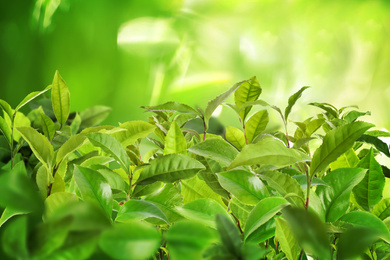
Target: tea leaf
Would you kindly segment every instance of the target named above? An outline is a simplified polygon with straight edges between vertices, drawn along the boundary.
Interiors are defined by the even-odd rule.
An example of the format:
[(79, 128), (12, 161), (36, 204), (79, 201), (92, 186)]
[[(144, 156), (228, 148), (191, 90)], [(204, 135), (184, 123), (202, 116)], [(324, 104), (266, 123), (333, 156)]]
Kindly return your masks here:
[(4, 251), (10, 256), (14, 258), (15, 257), (23, 259), (27, 259), (29, 255), (29, 251), (27, 243), (28, 239), (28, 219), (26, 215), (21, 215), (23, 216), (18, 216), (13, 218), (4, 228), (2, 236), (2, 246)]
[(212, 199), (216, 201), (221, 205), (225, 206), (221, 198), (221, 196), (214, 192), (205, 182), (206, 181), (201, 180), (196, 176), (192, 178), (189, 178), (191, 179), (181, 181), (182, 187), (182, 188), (181, 192), (183, 197), (184, 203), (186, 203), (202, 198), (208, 198)]
[(147, 259), (153, 255), (159, 247), (161, 238), (161, 236), (156, 228), (141, 222), (134, 222), (130, 223), (116, 223), (113, 228), (104, 231), (100, 237), (99, 244), (100, 248), (110, 257), (116, 259)]
[(384, 220), (388, 217), (390, 216), (390, 198), (386, 198), (382, 200), (377, 204), (376, 204), (372, 210), (372, 214), (373, 214), (379, 218), (379, 219)]
[(327, 168), (329, 164), (336, 160), (340, 156), (351, 148), (356, 140), (362, 135), (365, 131), (374, 126), (374, 125), (367, 123), (358, 121), (341, 126), (328, 132), (323, 139), (323, 143), (321, 145), (314, 153), (311, 165), (310, 173), (313, 175)]
[[(243, 104), (247, 102), (256, 101), (260, 95), (262, 91), (262, 90), (258, 81), (256, 77), (254, 76), (248, 80), (244, 81), (234, 93), (234, 96), (235, 104), (239, 110)], [(243, 123), (244, 122), (247, 115), (250, 111), (252, 107), (247, 107), (242, 110), (238, 113), (241, 119)]]
[(258, 135), (265, 130), (267, 125), (269, 121), (268, 112), (267, 110), (260, 110), (250, 117), (247, 122), (245, 126), (245, 131), (248, 143), (252, 143), (252, 142), (257, 136)]
[(377, 137), (369, 135), (364, 134), (358, 138), (357, 141), (358, 141), (374, 145), (376, 149), (377, 149), (388, 157), (390, 157), (390, 153), (388, 144), (387, 144), (381, 140)]
[(269, 197), (261, 200), (250, 213), (248, 218), (246, 224), (244, 232), (244, 240), (245, 240), (260, 227), (277, 214), (278, 212), (289, 204), (286, 199), (279, 197)]
[(0, 115), (0, 129), (1, 133), (5, 136), (11, 148), (12, 136), (11, 128), (4, 119)]
[(74, 177), (77, 185), (80, 190), (81, 195), (84, 200), (89, 202), (96, 203), (101, 206), (107, 215), (107, 216), (111, 217), (113, 204), (112, 194), (111, 189), (109, 185), (103, 176), (98, 172), (94, 170), (80, 166), (76, 166), (74, 170)]
[(286, 121), (288, 120), (288, 117), (290, 113), (292, 108), (296, 102), (301, 96), (304, 90), (305, 90), (310, 87), (306, 86), (304, 86), (298, 91), (291, 96), (290, 96), (288, 100), (288, 104), (285, 110), (284, 116)]
[(243, 229), (245, 228), (245, 224), (249, 215), (251, 211), (254, 207), (243, 203), (236, 198), (237, 197), (232, 197), (229, 205), (231, 210), (233, 214), (240, 222), (241, 228)]
[(282, 250), (285, 254), (288, 260), (293, 260), (298, 259), (301, 250), (299, 245), (296, 239), (295, 238), (293, 233), (287, 222), (287, 221), (282, 218), (277, 218), (275, 219), (276, 223), (276, 227), (275, 236), (280, 244), (281, 252)]
[(233, 255), (237, 257), (240, 257), (241, 253), (241, 239), (239, 231), (236, 226), (232, 223), (232, 221), (228, 219), (225, 215), (217, 214), (216, 219), (217, 229), (219, 233), (222, 242), (226, 249)]
[(53, 110), (56, 117), (61, 126), (65, 124), (68, 118), (70, 110), (70, 95), (69, 90), (65, 82), (60, 75), (58, 71), (56, 71), (55, 74), (52, 85), (52, 92), (51, 94)]
[(153, 111), (175, 111), (183, 113), (194, 113), (200, 116), (202, 115), (195, 109), (189, 106), (188, 105), (170, 101), (161, 105), (154, 106), (150, 107), (143, 107), (147, 109), (146, 112)]
[(277, 191), (280, 195), (284, 197), (288, 194), (295, 194), (302, 199), (295, 197), (288, 197), (286, 198), (289, 202), (294, 204), (299, 207), (302, 207), (303, 205), (304, 194), (301, 185), (294, 178), (287, 174), (277, 171), (267, 171), (260, 174), (261, 178), (267, 181), (268, 185)]
[(65, 207), (64, 206), (69, 203), (76, 202), (80, 199), (76, 195), (68, 192), (59, 192), (52, 194), (46, 198), (45, 203), (45, 213), (43, 217), (45, 221), (50, 218), (51, 218), (53, 214), (55, 214), (57, 210), (61, 209), (61, 207)]
[[(31, 123), (28, 117), (23, 114), (24, 113), (19, 112), (15, 112), (15, 115), (13, 119), (14, 123), (13, 125), (14, 129), (18, 128), (19, 127), (30, 127)], [(21, 137), (20, 133), (19, 132), (14, 130), (13, 135), (14, 141), (19, 142)], [(10, 126), (12, 125), (12, 120), (7, 116), (9, 115), (5, 115), (4, 120), (5, 118), (6, 123)]]
[(214, 192), (222, 196), (227, 198), (229, 194), (220, 184), (216, 175), (216, 173), (221, 172), (223, 172), (222, 167), (219, 163), (214, 160), (205, 158), (198, 156), (197, 159), (207, 168), (204, 170), (202, 170), (198, 173), (199, 175)]
[(225, 141), (221, 139), (212, 139), (208, 139), (193, 146), (188, 149), (188, 151), (201, 156), (212, 159), (225, 164), (230, 164), (239, 152), (235, 148)]
[(330, 186), (317, 186), (316, 192), (325, 206), (326, 213), (325, 218), (327, 222), (332, 222), (337, 220), (343, 215), (344, 215), (348, 208), (350, 203), (350, 195), (353, 188), (364, 178), (366, 170), (358, 168), (341, 168), (333, 171), (327, 174), (323, 179)]
[(155, 126), (149, 123), (142, 121), (130, 121), (119, 125), (120, 128), (126, 129), (126, 131), (122, 131), (112, 134), (112, 136), (116, 138), (124, 147), (126, 147), (130, 145), (133, 145), (138, 139), (147, 137), (149, 134), (153, 132), (156, 128)]
[(370, 111), (364, 112), (360, 112), (355, 110), (351, 110), (353, 111), (350, 111), (343, 116), (343, 119), (348, 123), (355, 121), (356, 121), (356, 119), (362, 116), (369, 115), (371, 115), (371, 113)]
[(237, 128), (231, 126), (227, 126), (225, 136), (227, 141), (229, 142), (239, 150), (243, 150), (242, 149), (246, 144), (245, 137), (243, 132)]
[(186, 204), (182, 207), (177, 207), (176, 209), (181, 215), (190, 220), (199, 222), (216, 229), (216, 224), (215, 219), (217, 214), (221, 214), (232, 221), (229, 215), (223, 207), (214, 200), (203, 198), (205, 199), (200, 199), (192, 201)]
[(37, 158), (40, 161), (49, 168), (51, 168), (53, 162), (54, 156), (54, 151), (52, 146), (46, 137), (41, 134), (36, 130), (31, 127), (16, 127), (17, 130), (29, 145), (34, 154)]
[[(111, 189), (121, 190), (121, 191), (125, 190), (126, 186), (126, 185), (123, 179), (117, 172), (113, 171), (107, 167), (99, 164), (97, 166), (92, 169), (94, 169), (98, 171), (106, 180), (109, 185), (110, 185)], [(86, 166), (84, 164), (85, 162), (81, 165), (84, 166)], [(93, 157), (91, 159), (95, 158), (97, 157)], [(86, 163), (88, 161), (87, 159)]]
[(390, 233), (387, 227), (379, 218), (374, 215), (369, 213), (369, 212), (358, 211), (354, 211), (346, 214), (341, 217), (340, 220), (341, 221), (351, 224), (356, 227), (358, 227), (367, 228), (371, 230), (375, 230), (377, 235), (386, 242), (389, 243), (390, 241)]
[(165, 138), (164, 149), (163, 155), (172, 154), (182, 154), (186, 155), (187, 153), (187, 143), (185, 138), (179, 126), (176, 122), (177, 121), (173, 121)]
[(51, 118), (46, 115), (42, 112), (41, 111), (41, 116), (42, 128), (43, 132), (48, 139), (51, 140), (52, 140), (55, 134), (55, 127), (54, 123), (51, 119)]
[(73, 152), (79, 148), (81, 146), (85, 144), (87, 139), (86, 136), (79, 134), (73, 136), (62, 145), (59, 149), (57, 153), (56, 160), (56, 164), (58, 165)]
[(6, 207), (8, 208), (5, 208), (1, 215), (0, 220), (0, 228), (9, 220), (13, 217), (19, 215), (23, 215), (31, 212), (29, 211), (21, 210), (17, 210), (10, 207)]
[(118, 161), (124, 170), (128, 173), (129, 171), (130, 160), (126, 153), (125, 149), (123, 147), (119, 141), (112, 136), (102, 133), (91, 133), (86, 135), (90, 141), (93, 145), (101, 148), (104, 152), (108, 153), (114, 157), (116, 161)]
[(309, 103), (309, 105), (315, 106), (324, 110), (334, 117), (334, 118), (338, 118), (339, 114), (337, 110), (334, 106), (330, 105), (331, 104), (324, 103), (312, 102), (314, 103)]
[(331, 163), (330, 166), (331, 170), (334, 170), (340, 168), (352, 168), (356, 166), (359, 162), (359, 158), (354, 151), (352, 147), (351, 149), (350, 149), (337, 158), (337, 160)]
[(232, 194), (239, 200), (244, 203), (250, 205), (255, 205), (262, 199), (269, 196), (268, 190), (267, 189), (260, 179), (253, 174), (249, 172), (242, 170), (235, 170), (231, 171), (217, 173), (218, 179), (223, 188), (230, 192)]
[(32, 100), (39, 96), (40, 95), (46, 92), (52, 88), (52, 85), (50, 85), (43, 90), (44, 91), (39, 91), (33, 92), (29, 94), (19, 103), (15, 109), (15, 113), (17, 111)]
[(116, 218), (115, 222), (122, 222), (126, 223), (129, 222), (142, 220), (146, 218), (157, 218), (164, 221), (165, 223), (169, 224), (168, 220), (164, 213), (156, 206), (152, 202), (141, 200), (135, 200), (133, 199), (126, 202), (120, 209)]
[(103, 122), (111, 111), (111, 108), (104, 106), (93, 106), (91, 107), (86, 109), (81, 112), (80, 115), (81, 119), (82, 119), (80, 127), (82, 129), (99, 125), (102, 121)]
[(245, 82), (246, 81), (241, 81), (243, 82), (239, 82), (233, 85), (229, 90), (218, 96), (214, 99), (209, 101), (205, 110), (204, 116), (205, 130), (207, 130), (209, 125), (209, 120), (211, 116), (217, 107), (223, 103), (232, 93), (236, 91), (236, 89), (240, 87), (241, 84)]
[(310, 161), (310, 157), (303, 153), (297, 150), (287, 148), (281, 141), (271, 137), (269, 138), (265, 138), (254, 144), (250, 144), (246, 146), (242, 150), (228, 167), (228, 170), (239, 166), (260, 164), (267, 165), (272, 165), (280, 168), (300, 162), (305, 161)]
[(10, 118), (12, 118), (14, 113), (13, 110), (9, 104), (5, 101), (0, 99), (0, 106), (3, 110), (8, 116)]
[(137, 182), (138, 184), (143, 185), (149, 184), (157, 181), (161, 181), (167, 183), (171, 183), (181, 179), (185, 179), (193, 177), (200, 170), (205, 168), (201, 163), (196, 160), (184, 155), (178, 154), (171, 154), (156, 159), (151, 162), (150, 165), (144, 168)]

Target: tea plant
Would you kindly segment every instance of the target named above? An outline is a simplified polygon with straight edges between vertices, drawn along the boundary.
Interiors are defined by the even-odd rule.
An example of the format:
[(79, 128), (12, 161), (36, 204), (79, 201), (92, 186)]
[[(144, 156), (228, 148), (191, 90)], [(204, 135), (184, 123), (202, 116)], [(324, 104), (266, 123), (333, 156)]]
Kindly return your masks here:
[[(0, 135), (0, 204), (3, 209), (0, 220), (0, 231), (2, 238), (1, 259), (262, 259), (390, 259), (389, 232), (390, 198), (382, 196), (390, 170), (375, 159), (379, 153), (390, 158), (389, 146), (379, 138), (390, 136), (388, 132), (371, 129), (375, 126), (357, 119), (370, 113), (358, 111), (356, 107), (337, 108), (328, 103), (310, 103), (319, 113), (301, 122), (289, 121), (289, 116), (299, 98), (308, 87), (304, 87), (290, 97), (284, 110), (259, 99), (262, 89), (256, 77), (237, 83), (227, 91), (209, 102), (204, 110), (175, 102), (143, 107), (150, 116), (148, 121), (130, 121), (114, 126), (99, 126), (109, 113), (109, 108), (96, 106), (79, 113), (70, 113), (70, 96), (68, 87), (57, 71), (52, 84), (42, 91), (31, 93), (14, 109), (5, 101), (1, 99)], [(227, 126), (224, 137), (208, 133), (210, 117), (219, 105), (228, 106), (235, 111), (243, 129)], [(280, 116), (284, 127), (282, 131), (268, 132), (269, 114), (275, 110)], [(193, 119), (201, 120), (203, 127), (202, 134), (188, 127)], [(30, 103), (32, 110), (24, 115), (20, 109)], [(288, 133), (288, 123), (297, 125), (294, 133)], [(224, 103), (230, 95), (234, 95), (234, 104)], [(155, 148), (144, 151), (145, 146)]]

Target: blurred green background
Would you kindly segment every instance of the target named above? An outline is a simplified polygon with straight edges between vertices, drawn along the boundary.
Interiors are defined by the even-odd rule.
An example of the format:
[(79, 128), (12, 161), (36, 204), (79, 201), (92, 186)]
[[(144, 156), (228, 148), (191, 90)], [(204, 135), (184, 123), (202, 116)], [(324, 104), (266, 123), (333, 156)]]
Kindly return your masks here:
[[(319, 111), (315, 107), (305, 106), (309, 101), (329, 102), (339, 107), (358, 103), (362, 111), (370, 110), (374, 116), (369, 120), (381, 127), (390, 128), (390, 119), (388, 115), (390, 96), (390, 0), (350, 1), (286, 0), (275, 1), (267, 0), (228, 1), (223, 0), (15, 0), (0, 2), (0, 98), (7, 100), (14, 108), (28, 92), (42, 89), (51, 83), (56, 68), (67, 83), (71, 93), (71, 111), (80, 111), (93, 105), (104, 105), (112, 107), (112, 113), (106, 123), (114, 124), (147, 117), (139, 107), (143, 105), (154, 105), (171, 100), (204, 107), (208, 100), (227, 89), (234, 83), (256, 75), (263, 88), (262, 98), (268, 102), (281, 107), (285, 107), (288, 96), (304, 85), (313, 86), (303, 96), (291, 119), (300, 120)], [(222, 115), (229, 119), (229, 113), (225, 107)]]

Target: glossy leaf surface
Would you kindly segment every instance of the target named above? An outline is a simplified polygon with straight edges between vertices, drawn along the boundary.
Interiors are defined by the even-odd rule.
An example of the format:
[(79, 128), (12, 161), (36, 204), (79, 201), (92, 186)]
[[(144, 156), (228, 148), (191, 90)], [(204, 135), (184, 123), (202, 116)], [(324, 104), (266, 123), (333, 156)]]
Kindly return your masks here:
[(56, 117), (61, 126), (65, 124), (68, 118), (70, 111), (70, 93), (68, 88), (65, 82), (60, 75), (58, 71), (56, 71), (53, 81), (52, 86), (52, 91), (51, 95), (52, 103), (53, 110)]

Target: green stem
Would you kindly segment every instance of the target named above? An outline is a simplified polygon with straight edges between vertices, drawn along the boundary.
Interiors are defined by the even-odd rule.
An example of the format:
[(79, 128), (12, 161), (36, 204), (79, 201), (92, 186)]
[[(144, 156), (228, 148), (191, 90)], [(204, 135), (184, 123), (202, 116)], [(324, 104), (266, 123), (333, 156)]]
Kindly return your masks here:
[(132, 185), (133, 173), (134, 172), (130, 171), (129, 176), (129, 189), (127, 193), (127, 200), (130, 200), (132, 193), (131, 195), (132, 191)]
[(10, 146), (11, 154), (11, 169), (13, 168), (14, 158), (14, 153), (13, 155), (14, 151), (14, 123), (16, 115), (16, 111), (13, 115), (11, 122), (11, 142)]
[(204, 132), (203, 141), (207, 140), (206, 139), (206, 135), (207, 129), (206, 124), (204, 118), (202, 118), (204, 128)]
[(242, 125), (245, 141), (247, 145), (248, 143), (247, 137), (245, 129), (245, 125), (244, 121), (242, 121)]
[(310, 189), (311, 184), (312, 180), (312, 179), (309, 175), (308, 169), (307, 171), (306, 169), (307, 185), (307, 193), (306, 200), (305, 209), (308, 210), (309, 205)]

